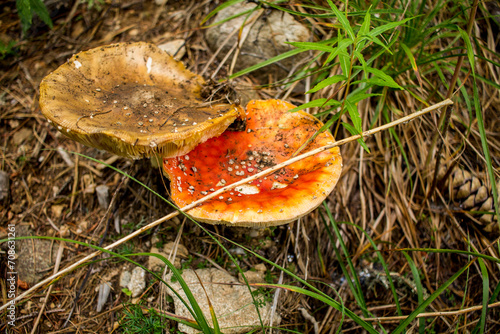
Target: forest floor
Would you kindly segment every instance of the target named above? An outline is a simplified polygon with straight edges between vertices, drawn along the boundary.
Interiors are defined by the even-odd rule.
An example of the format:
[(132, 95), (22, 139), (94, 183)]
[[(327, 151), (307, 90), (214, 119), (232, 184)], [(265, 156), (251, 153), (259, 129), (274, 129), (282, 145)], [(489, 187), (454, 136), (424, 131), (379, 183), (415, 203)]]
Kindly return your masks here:
[[(485, 217), (462, 207), (467, 198), (476, 193), (469, 186), (475, 182), (486, 189), (487, 197), (491, 198), (491, 183), (500, 179), (499, 24), (481, 6), (472, 33), (488, 52), (477, 51), (477, 71), (484, 80), (477, 83), (492, 167), (497, 179), (489, 181), (479, 127), (470, 105), (473, 98), (471, 72), (462, 71), (456, 89), (469, 94), (470, 102), (460, 94), (455, 95), (448, 132), (437, 135), (439, 154), (429, 154), (440, 113), (434, 112), (412, 122), (366, 139), (370, 154), (354, 142), (340, 147), (344, 163), (342, 174), (335, 189), (325, 201), (339, 229), (349, 261), (337, 239), (330, 237), (323, 206), (294, 223), (257, 231), (220, 225), (196, 224), (178, 216), (117, 248), (119, 254), (147, 252), (173, 242), (183, 244), (189, 253), (180, 261), (183, 269), (221, 267), (236, 276), (238, 272), (228, 255), (200, 226), (212, 233), (220, 244), (231, 250), (243, 271), (253, 269), (263, 261), (228, 242), (226, 238), (252, 250), (309, 282), (360, 316), (365, 316), (341, 267), (352, 263), (355, 273), (369, 315), (389, 332), (399, 325), (398, 306), (404, 316), (412, 313), (421, 302), (469, 264), (468, 270), (457, 278), (422, 311), (428, 312), (424, 323), (414, 320), (411, 326), (415, 333), (420, 323), (429, 332), (470, 332), (478, 323), (484, 323), (486, 333), (500, 332), (499, 290), (500, 264), (493, 260), (475, 261), (463, 252), (439, 253), (423, 249), (469, 251), (500, 259), (498, 224), (491, 213)], [(105, 1), (97, 7), (89, 8), (90, 1), (47, 2), (54, 25), (51, 29), (36, 17), (24, 38), (14, 1), (4, 1), (0, 14), (0, 41), (7, 46), (0, 60), (0, 169), (10, 184), (4, 194), (0, 191), (0, 239), (7, 239), (10, 226), (15, 226), (16, 236), (37, 236), (58, 237), (104, 246), (174, 211), (145, 187), (125, 179), (115, 169), (124, 171), (168, 199), (168, 179), (147, 160), (135, 161), (82, 145), (65, 137), (41, 115), (38, 103), (40, 81), (77, 52), (112, 43), (147, 41), (158, 45), (174, 40), (184, 40), (185, 54), (179, 59), (193, 72), (219, 80), (228, 76), (231, 57), (222, 67), (207, 44), (205, 32), (199, 24), (218, 5), (217, 1), (169, 1), (162, 7), (150, 1)], [(120, 272), (134, 267), (126, 262), (101, 256), (98, 262), (81, 266), (53, 282), (48, 296), (46, 286), (17, 303), (16, 328), (9, 327), (7, 313), (0, 318), (0, 331), (7, 329), (15, 333), (47, 333), (142, 333), (122, 324), (133, 315), (125, 312), (131, 304), (141, 305), (146, 320), (150, 310), (173, 312), (173, 303), (159, 303), (161, 285), (148, 273), (146, 277), (147, 289), (139, 298), (132, 298), (118, 284)], [(451, 57), (448, 73), (437, 69), (434, 63), (420, 65), (423, 86), (410, 66), (400, 71), (396, 81), (407, 89), (388, 93), (385, 100), (376, 95), (359, 102), (358, 109), (365, 130), (442, 101), (452, 78), (456, 57)], [(319, 299), (292, 291), (269, 289), (265, 294), (271, 302), (276, 296), (275, 312), (282, 317), (278, 328), (305, 333), (361, 332), (359, 325)], [(50, 240), (17, 240), (16, 270), (19, 274), (16, 296), (53, 273), (55, 266), (63, 269), (94, 251), (83, 244)], [(312, 81), (295, 85), (275, 84), (276, 78), (249, 73), (230, 82), (243, 96), (240, 100), (282, 98), (296, 105), (306, 102), (304, 93)], [(266, 283), (294, 284), (294, 278), (266, 263)], [(391, 275), (399, 303), (397, 307), (383, 268), (367, 237), (376, 242)], [(301, 22), (316, 29), (317, 39), (331, 27), (320, 17), (301, 17)], [(102, 282), (110, 282), (113, 288), (102, 312), (96, 311), (99, 288)], [(112, 202), (107, 210), (99, 205), (95, 191), (98, 185), (108, 185)], [(2, 277), (7, 277), (8, 253), (4, 242), (2, 257)], [(485, 305), (484, 283), (491, 306), (481, 322), (481, 306)], [(2, 279), (2, 306), (8, 302), (8, 284)], [(437, 39), (432, 46), (437, 54), (448, 45)], [(438, 155), (440, 160), (436, 187), (431, 187)], [(162, 319), (165, 330), (178, 328), (175, 321)], [(305, 11), (316, 10), (290, 3), (284, 8)], [(341, 127), (336, 139), (348, 137), (349, 133)], [(316, 93), (316, 98), (329, 96), (333, 92), (325, 90)], [(133, 259), (147, 267), (147, 255)], [(114, 167), (110, 168), (85, 157), (94, 158)], [(457, 188), (464, 186), (465, 195), (457, 196)], [(403, 248), (422, 249), (404, 253)], [(276, 9), (263, 8), (264, 15)], [(327, 7), (327, 1), (317, 1)]]

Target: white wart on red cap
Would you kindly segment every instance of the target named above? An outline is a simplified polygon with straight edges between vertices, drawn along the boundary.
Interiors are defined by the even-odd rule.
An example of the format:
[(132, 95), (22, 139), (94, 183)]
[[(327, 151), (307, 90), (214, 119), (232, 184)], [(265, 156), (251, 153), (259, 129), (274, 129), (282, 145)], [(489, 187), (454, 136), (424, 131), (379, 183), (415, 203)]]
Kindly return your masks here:
[(67, 62), (43, 79), (40, 88), (40, 107), (43, 114), (65, 135), (86, 145), (106, 150), (119, 155), (132, 158), (141, 158), (156, 155), (163, 157), (171, 157), (189, 152), (198, 144), (222, 133), (243, 111), (236, 105), (204, 103), (201, 97), (201, 91), (204, 81), (201, 77), (185, 69), (185, 66), (154, 45), (142, 42), (138, 43), (122, 43), (105, 46), (78, 53)]
[[(248, 177), (291, 158), (294, 152), (312, 136), (323, 125), (317, 118), (304, 112), (288, 113), (294, 106), (283, 101), (270, 100), (268, 101), (252, 101), (248, 104), (246, 112), (247, 131), (240, 132), (226, 131), (221, 136), (213, 138), (198, 146), (186, 155), (164, 160), (164, 168), (171, 181), (171, 198), (180, 207), (187, 205), (220, 188)], [(243, 226), (267, 226), (284, 224), (293, 221), (315, 209), (333, 190), (341, 174), (342, 162), (338, 146), (292, 164), (272, 174), (235, 188), (190, 210), (188, 214), (202, 222)], [(323, 132), (307, 145), (303, 153), (328, 144), (335, 141), (329, 132)]]

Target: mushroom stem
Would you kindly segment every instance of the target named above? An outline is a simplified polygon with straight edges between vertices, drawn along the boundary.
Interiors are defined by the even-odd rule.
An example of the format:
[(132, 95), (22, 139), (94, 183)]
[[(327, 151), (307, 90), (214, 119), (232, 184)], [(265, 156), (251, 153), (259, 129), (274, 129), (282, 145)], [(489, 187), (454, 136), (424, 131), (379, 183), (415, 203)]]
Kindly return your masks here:
[[(179, 213), (188, 211), (196, 206), (237, 186), (267, 175), (277, 170), (293, 163), (329, 149), (351, 142), (363, 137), (367, 137), (386, 129), (390, 128), (396, 125), (410, 121), (429, 112), (454, 103), (449, 99), (446, 100), (387, 124), (348, 138), (334, 142), (330, 144), (300, 155), (245, 179), (222, 188), (198, 200), (147, 225), (117, 241), (103, 248), (108, 251), (119, 245), (168, 220), (178, 215)], [(103, 252), (97, 251), (90, 254), (73, 264), (55, 274), (50, 276), (36, 284), (32, 287), (12, 300), (0, 307), (0, 311), (6, 309), (10, 304), (20, 300), (31, 294), (34, 291), (42, 287), (56, 279), (80, 266)]]
[(157, 169), (159, 169), (162, 164), (162, 159), (159, 155), (155, 154), (150, 157), (150, 159), (152, 168)]

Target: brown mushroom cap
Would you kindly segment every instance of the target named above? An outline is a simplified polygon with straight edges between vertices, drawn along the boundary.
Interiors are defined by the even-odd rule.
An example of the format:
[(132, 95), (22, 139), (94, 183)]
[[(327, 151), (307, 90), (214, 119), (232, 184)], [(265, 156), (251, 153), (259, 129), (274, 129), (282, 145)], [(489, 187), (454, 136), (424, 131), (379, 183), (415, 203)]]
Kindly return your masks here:
[(175, 60), (153, 44), (141, 43), (122, 43), (96, 48), (76, 54), (66, 63), (44, 78), (40, 86), (40, 106), (43, 114), (67, 136), (86, 145), (106, 150), (125, 157), (140, 158), (155, 155), (170, 157), (188, 152), (198, 144), (222, 133), (241, 113), (241, 108), (234, 105), (204, 103), (201, 97), (201, 89), (204, 81), (201, 77), (186, 70), (183, 64)]
[[(222, 187), (241, 180), (291, 158), (292, 154), (316, 132), (323, 124), (313, 116), (303, 112), (288, 113), (295, 106), (279, 100), (252, 101), (247, 105), (246, 118), (247, 130), (242, 132), (224, 132), (221, 136), (208, 140), (184, 156), (164, 160), (164, 168), (171, 180), (171, 197), (180, 208), (187, 205)], [(246, 226), (268, 226), (288, 223), (312, 211), (328, 196), (335, 186), (341, 174), (342, 162), (338, 146), (294, 163), (276, 172), (226, 192), (219, 197), (211, 199), (192, 209), (188, 213), (196, 219), (206, 223)], [(323, 132), (307, 145), (303, 153), (335, 141), (329, 132)]]

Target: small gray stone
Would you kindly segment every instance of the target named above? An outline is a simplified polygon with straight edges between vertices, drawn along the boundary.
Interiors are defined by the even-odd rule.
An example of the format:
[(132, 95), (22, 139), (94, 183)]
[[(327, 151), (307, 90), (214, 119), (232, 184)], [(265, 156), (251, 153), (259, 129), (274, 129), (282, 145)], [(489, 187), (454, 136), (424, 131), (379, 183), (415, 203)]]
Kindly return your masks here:
[(110, 285), (112, 283), (106, 282), (99, 285), (99, 290), (97, 308), (97, 312), (101, 312), (109, 296), (111, 290)]
[[(245, 26), (242, 35), (246, 34), (250, 30), (247, 37), (241, 47), (235, 69), (237, 71), (251, 66), (295, 48), (284, 42), (301, 42), (310, 41), (312, 35), (309, 29), (294, 19), (292, 15), (274, 9), (269, 15), (265, 14), (260, 17), (255, 24), (251, 23)], [(206, 35), (207, 43), (214, 53), (229, 35), (235, 31), (240, 29), (247, 18), (246, 14), (208, 29)], [(253, 73), (263, 80), (267, 80), (269, 74), (274, 74), (274, 80), (276, 81), (287, 76), (297, 62), (306, 56), (307, 52), (279, 61), (280, 66), (274, 65), (262, 68)], [(245, 11), (255, 8), (255, 4), (242, 2), (223, 9), (214, 18), (213, 22), (218, 22)], [(229, 51), (238, 41), (238, 32), (223, 47), (216, 57), (221, 61)], [(230, 65), (233, 56), (231, 55), (226, 65)], [(257, 15), (257, 11), (251, 15)]]
[(142, 294), (146, 286), (145, 274), (146, 274), (145, 270), (139, 267), (136, 267), (132, 272), (130, 279), (130, 281), (127, 287), (131, 291), (132, 295), (133, 298), (137, 297)]
[[(236, 278), (223, 271), (213, 268), (208, 269), (200, 269), (195, 271), (191, 270), (184, 270), (182, 276), (194, 296), (207, 319), (211, 318), (207, 297), (209, 299), (213, 307), (222, 331), (226, 334), (245, 333), (260, 326), (260, 321), (253, 302), (251, 294), (247, 286), (238, 284)], [(262, 299), (263, 296), (255, 295), (256, 300), (259, 302), (259, 311), (265, 326), (269, 325), (271, 305)], [(167, 290), (174, 300), (175, 310), (176, 315), (186, 317), (192, 317), (191, 315), (179, 298), (169, 290)], [(184, 300), (187, 300), (186, 296), (177, 280), (171, 283), (172, 288), (177, 291)], [(189, 334), (199, 332), (189, 327), (179, 323), (179, 330)], [(273, 320), (273, 326), (279, 325), (281, 319), (276, 313)]]
[[(265, 281), (265, 275), (263, 272), (257, 271), (246, 271), (244, 274), (249, 284), (250, 283), (264, 283)], [(240, 283), (245, 284), (245, 282), (241, 273), (238, 273), (238, 279)]]
[[(17, 259), (15, 259), (16, 269), (19, 279), (26, 282), (31, 286), (39, 282), (46, 274), (54, 264), (57, 252), (54, 248), (54, 244), (51, 240), (31, 239), (26, 239), (24, 240), (17, 240), (15, 244)], [(26, 225), (18, 224), (16, 227), (16, 237), (21, 236), (33, 236), (37, 234)]]
[(0, 202), (8, 198), (9, 194), (9, 174), (4, 171), (0, 171)]
[(109, 204), (109, 187), (105, 185), (100, 185), (95, 188), (99, 204), (99, 206), (103, 209), (107, 209)]
[(127, 270), (125, 270), (121, 273), (119, 283), (120, 287), (125, 288), (127, 288), (130, 282), (131, 278), (131, 273)]
[(186, 49), (184, 45), (185, 44), (185, 40), (181, 39), (177, 39), (158, 45), (158, 46), (161, 50), (165, 51), (171, 56), (177, 59), (181, 59), (185, 54), (186, 53)]

